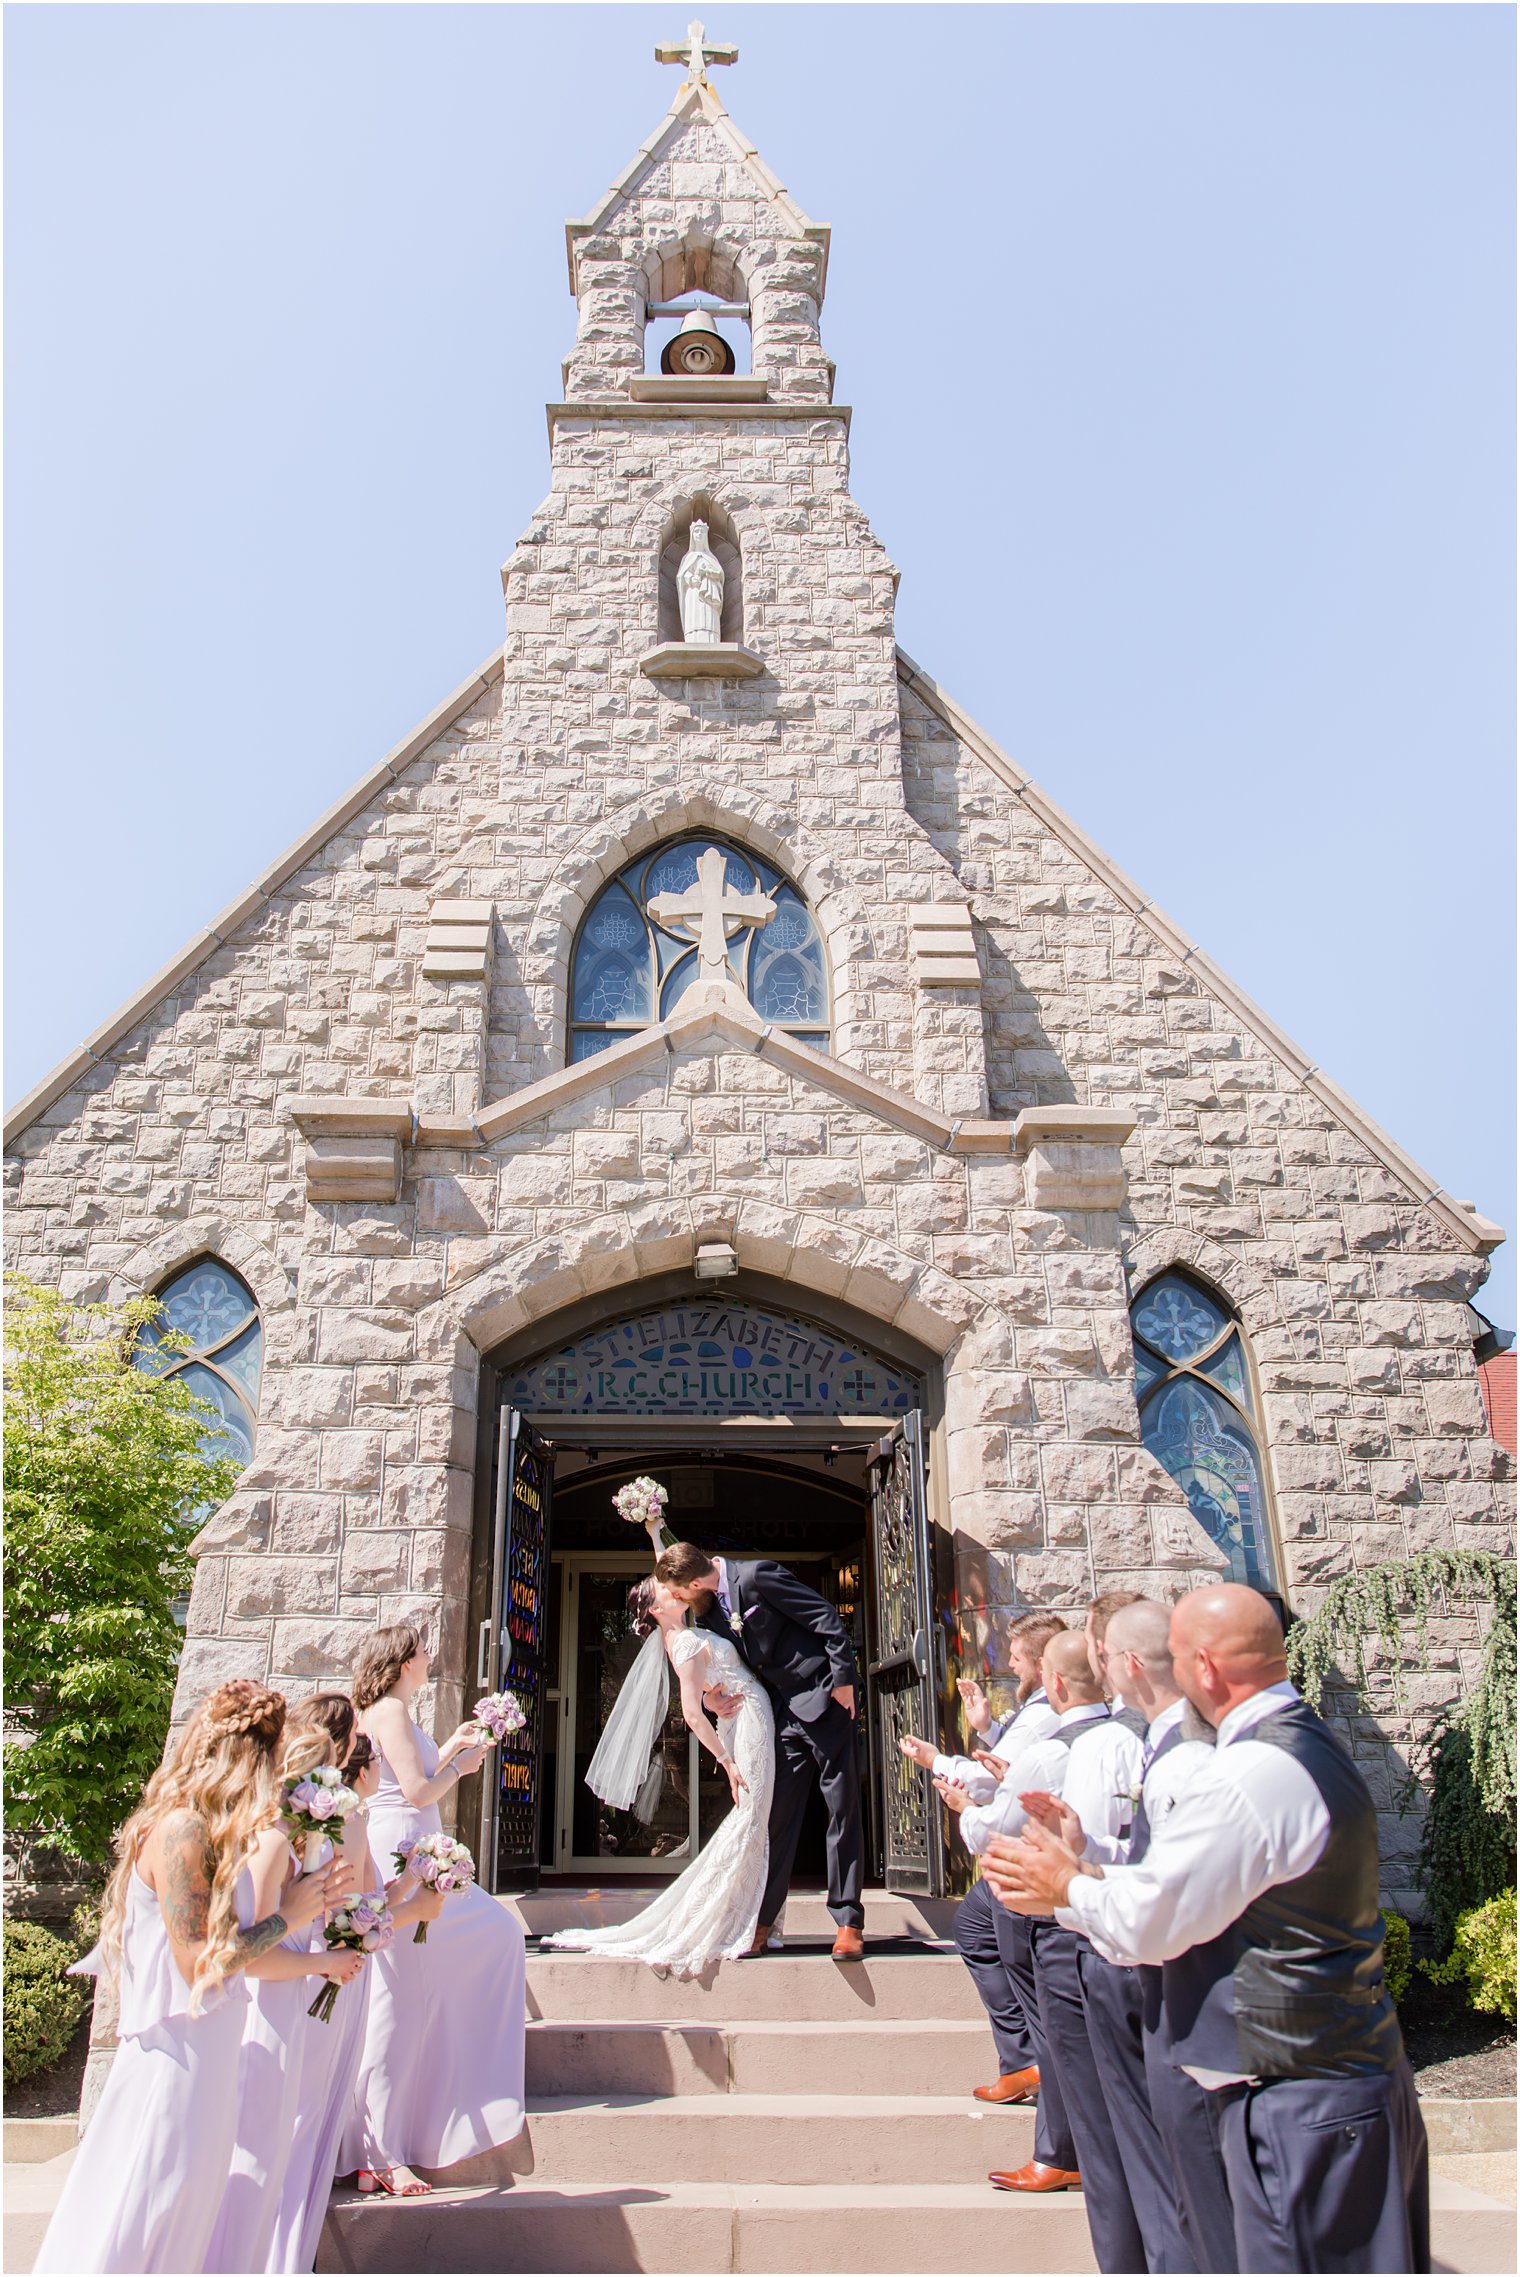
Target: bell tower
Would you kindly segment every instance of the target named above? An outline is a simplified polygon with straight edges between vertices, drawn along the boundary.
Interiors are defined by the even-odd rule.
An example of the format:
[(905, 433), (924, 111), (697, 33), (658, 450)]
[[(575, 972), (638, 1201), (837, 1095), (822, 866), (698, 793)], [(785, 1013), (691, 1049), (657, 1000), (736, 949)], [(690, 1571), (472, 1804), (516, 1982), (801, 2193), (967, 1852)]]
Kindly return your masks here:
[[(555, 906), (584, 910), (596, 863), (697, 825), (746, 841), (794, 880), (830, 880), (818, 923), (830, 927), (831, 1049), (837, 1057), (952, 1114), (987, 1112), (981, 1005), (973, 971), (928, 993), (915, 988), (908, 911), (949, 902), (967, 923), (963, 888), (905, 803), (894, 607), (896, 572), (848, 488), (849, 409), (834, 400), (834, 367), (820, 335), (830, 232), (809, 218), (727, 113), (709, 75), (738, 56), (694, 25), (655, 54), (684, 73), (667, 114), (591, 212), (567, 226), (568, 272), (578, 318), (559, 401), (548, 406), (553, 486), (505, 569), (503, 802), (517, 814), (551, 788), (563, 814), (543, 867), (566, 880)], [(568, 940), (563, 923), (531, 930), (518, 988), (494, 991), (490, 1091), (495, 1097), (564, 1065)]]

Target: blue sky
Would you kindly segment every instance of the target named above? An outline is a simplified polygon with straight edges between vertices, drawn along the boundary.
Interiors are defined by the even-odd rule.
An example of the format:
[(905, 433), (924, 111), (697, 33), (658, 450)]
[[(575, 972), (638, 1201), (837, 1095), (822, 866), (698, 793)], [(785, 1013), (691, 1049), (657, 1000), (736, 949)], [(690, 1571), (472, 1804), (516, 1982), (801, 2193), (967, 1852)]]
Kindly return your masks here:
[[(708, 0), (708, 30), (742, 49), (717, 86), (772, 167), (834, 236), (824, 330), (854, 422), (852, 487), (902, 571), (899, 638), (1195, 939), (1448, 1188), (1513, 1224), (1513, 12), (1500, 6), (733, 6)], [(489, 652), (502, 633), (498, 570), (548, 485), (544, 413), (574, 328), (561, 233), (626, 163), (676, 91), (651, 45), (682, 32), (690, 6), (13, 6), (6, 12), (9, 1100), (28, 1089)], [(1504, 1249), (1483, 1303), (1512, 1323), (1515, 1275)]]

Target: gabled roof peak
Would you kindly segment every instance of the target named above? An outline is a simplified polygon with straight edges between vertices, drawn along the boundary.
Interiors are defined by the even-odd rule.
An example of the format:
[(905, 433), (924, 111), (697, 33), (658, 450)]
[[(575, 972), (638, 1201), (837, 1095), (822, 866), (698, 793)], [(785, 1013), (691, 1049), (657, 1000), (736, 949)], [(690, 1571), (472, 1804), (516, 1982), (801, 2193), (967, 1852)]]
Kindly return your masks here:
[(826, 271), (829, 234), (827, 227), (813, 222), (759, 154), (755, 146), (729, 114), (707, 76), (707, 66), (737, 61), (738, 48), (707, 41), (700, 21), (691, 24), (686, 41), (661, 43), (656, 48), (657, 61), (687, 64), (687, 73), (664, 117), (609, 188), (583, 218), (566, 223), (567, 253), (571, 291), (578, 294), (577, 252), (581, 242), (607, 229), (619, 209), (636, 198), (641, 184), (692, 124), (705, 123), (715, 130), (730, 158), (741, 166), (754, 185), (758, 201), (774, 211), (781, 235), (808, 239), (820, 246), (819, 296)]

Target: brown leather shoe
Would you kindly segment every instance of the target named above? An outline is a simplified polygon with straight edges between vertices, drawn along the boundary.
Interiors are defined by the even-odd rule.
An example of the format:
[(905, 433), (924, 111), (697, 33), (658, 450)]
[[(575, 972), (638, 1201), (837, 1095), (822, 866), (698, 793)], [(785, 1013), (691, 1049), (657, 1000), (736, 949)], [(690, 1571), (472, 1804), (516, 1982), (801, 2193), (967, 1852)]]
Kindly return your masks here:
[(1007, 2075), (1002, 2075), (991, 2085), (975, 2087), (972, 2092), (976, 2100), (995, 2105), (1012, 2105), (1033, 2103), (1037, 2099), (1040, 2080), (1039, 2068), (1031, 2066)]
[(768, 1949), (768, 1942), (773, 1934), (773, 1925), (757, 1924), (754, 1940), (750, 1948), (739, 1958), (746, 1959), (763, 1956)]
[(845, 1925), (838, 1928), (831, 1955), (835, 1962), (861, 1962), (864, 1958), (864, 1947), (862, 1930), (850, 1925)]
[(1080, 2187), (1081, 2178), (1077, 2172), (1061, 2169), (1032, 2160), (1017, 2170), (991, 2173), (988, 2179), (995, 2187), (1006, 2190), (1039, 2193), (1062, 2191)]

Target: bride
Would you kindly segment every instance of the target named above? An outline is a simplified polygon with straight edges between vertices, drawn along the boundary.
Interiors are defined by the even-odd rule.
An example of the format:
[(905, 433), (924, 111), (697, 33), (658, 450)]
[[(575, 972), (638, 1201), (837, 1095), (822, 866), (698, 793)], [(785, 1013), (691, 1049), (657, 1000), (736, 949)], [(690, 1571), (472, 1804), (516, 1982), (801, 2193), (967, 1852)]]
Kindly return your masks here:
[[(735, 1805), (701, 1855), (645, 1909), (626, 1923), (596, 1929), (563, 1931), (542, 1939), (544, 1946), (643, 1960), (659, 1971), (694, 1977), (715, 1961), (744, 1957), (753, 1947), (768, 1868), (768, 1823), (775, 1763), (773, 1716), (767, 1693), (731, 1641), (711, 1631), (684, 1627), (687, 1607), (652, 1575), (629, 1592), (634, 1633), (647, 1639), (617, 1700), (585, 1777), (595, 1793), (615, 1808), (630, 1809), (648, 1770), (650, 1754), (665, 1721), (668, 1698), (667, 1664), (675, 1668), (685, 1723), (725, 1770)], [(713, 1722), (704, 1711), (703, 1693), (715, 1687), (739, 1702), (736, 1712)]]

